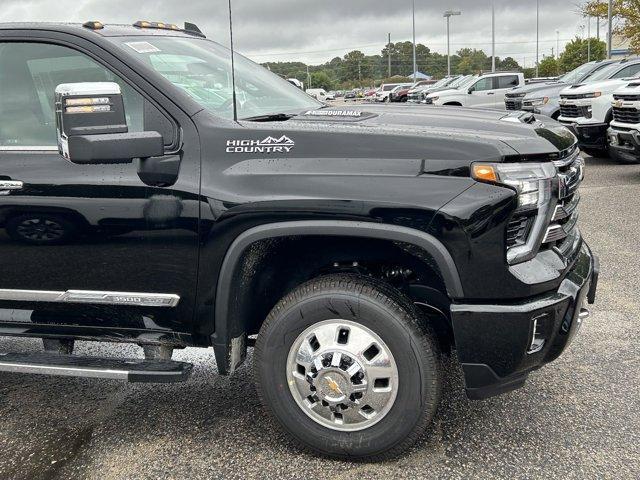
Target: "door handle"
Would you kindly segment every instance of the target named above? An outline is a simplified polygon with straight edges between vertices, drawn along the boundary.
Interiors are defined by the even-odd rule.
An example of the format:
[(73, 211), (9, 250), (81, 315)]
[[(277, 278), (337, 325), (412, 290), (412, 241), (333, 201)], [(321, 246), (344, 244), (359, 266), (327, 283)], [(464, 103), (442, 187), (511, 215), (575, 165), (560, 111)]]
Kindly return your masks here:
[(22, 181), (4, 180), (0, 180), (0, 195), (8, 195), (11, 191), (22, 190), (24, 185)]
[(496, 93), (494, 92), (488, 92), (487, 95), (493, 95)]

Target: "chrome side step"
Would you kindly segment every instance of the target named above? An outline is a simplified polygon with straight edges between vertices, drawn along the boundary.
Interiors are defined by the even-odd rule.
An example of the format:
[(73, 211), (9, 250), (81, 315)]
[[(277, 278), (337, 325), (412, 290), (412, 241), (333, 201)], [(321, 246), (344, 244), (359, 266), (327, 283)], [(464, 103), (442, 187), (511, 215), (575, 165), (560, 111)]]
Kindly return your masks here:
[(187, 381), (191, 373), (193, 364), (166, 360), (119, 359), (92, 357), (84, 357), (51, 353), (0, 353), (0, 372), (95, 378), (114, 379), (142, 383), (170, 383)]

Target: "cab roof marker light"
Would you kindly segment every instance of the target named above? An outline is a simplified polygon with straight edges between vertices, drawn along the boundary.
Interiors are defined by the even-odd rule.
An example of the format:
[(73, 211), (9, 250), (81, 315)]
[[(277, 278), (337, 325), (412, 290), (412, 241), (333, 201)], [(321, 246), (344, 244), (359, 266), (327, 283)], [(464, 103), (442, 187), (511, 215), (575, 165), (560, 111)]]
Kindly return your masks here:
[(141, 28), (157, 29), (170, 30), (176, 30), (180, 31), (181, 29), (176, 25), (163, 22), (136, 21), (133, 25), (134, 27)]
[(104, 25), (102, 22), (96, 21), (88, 21), (84, 23), (83, 22), (83, 27), (86, 28), (94, 30), (104, 29)]

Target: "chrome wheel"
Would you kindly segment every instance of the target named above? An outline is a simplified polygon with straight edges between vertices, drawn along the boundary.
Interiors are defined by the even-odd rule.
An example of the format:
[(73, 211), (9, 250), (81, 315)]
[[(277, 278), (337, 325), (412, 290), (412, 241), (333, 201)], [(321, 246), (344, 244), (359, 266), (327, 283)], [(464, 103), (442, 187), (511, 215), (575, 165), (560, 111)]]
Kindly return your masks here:
[(312, 419), (322, 425), (335, 430), (354, 431), (366, 429), (383, 419), (394, 404), (398, 389), (398, 370), (391, 351), (378, 335), (364, 325), (347, 320), (335, 319), (320, 322), (308, 328), (297, 337), (290, 350), (287, 361), (287, 378), (291, 394), (300, 408)]

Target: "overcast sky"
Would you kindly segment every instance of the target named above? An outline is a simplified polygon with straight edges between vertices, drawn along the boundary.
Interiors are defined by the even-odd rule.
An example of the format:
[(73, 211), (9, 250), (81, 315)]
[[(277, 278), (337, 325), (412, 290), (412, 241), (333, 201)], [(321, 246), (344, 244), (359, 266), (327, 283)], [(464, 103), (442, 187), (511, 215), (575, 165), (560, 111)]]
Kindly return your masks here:
[[(385, 45), (387, 33), (391, 33), (392, 41), (411, 40), (411, 0), (234, 0), (234, 28), (236, 49), (256, 61), (300, 60), (313, 64), (322, 63), (353, 49), (359, 49), (368, 54), (378, 53)], [(99, 20), (105, 23), (129, 23), (141, 19), (182, 24), (185, 20), (198, 24), (208, 37), (224, 44), (228, 44), (227, 0), (1, 0), (0, 21), (75, 21)], [(482, 48), (490, 55), (491, 27), (491, 0), (416, 0), (416, 19), (417, 41), (428, 45), (433, 50), (446, 53), (446, 29), (442, 11), (452, 8), (462, 10), (462, 16), (452, 18), (451, 27), (452, 52), (463, 47)], [(535, 60), (535, 0), (495, 0), (496, 16), (496, 56), (511, 56), (531, 67)], [(587, 23), (577, 13), (579, 0), (540, 0), (540, 53), (550, 54), (556, 43), (556, 30), (560, 31), (560, 48), (568, 40), (581, 33), (581, 26)], [(592, 23), (592, 36), (596, 32), (595, 19)], [(600, 36), (604, 39), (604, 27)]]

